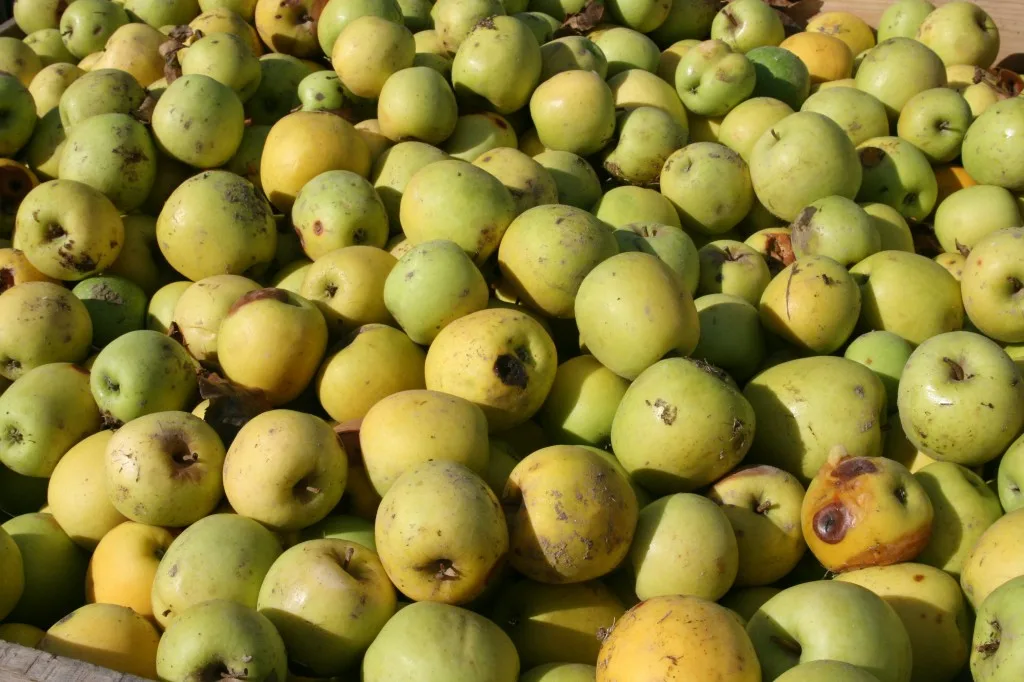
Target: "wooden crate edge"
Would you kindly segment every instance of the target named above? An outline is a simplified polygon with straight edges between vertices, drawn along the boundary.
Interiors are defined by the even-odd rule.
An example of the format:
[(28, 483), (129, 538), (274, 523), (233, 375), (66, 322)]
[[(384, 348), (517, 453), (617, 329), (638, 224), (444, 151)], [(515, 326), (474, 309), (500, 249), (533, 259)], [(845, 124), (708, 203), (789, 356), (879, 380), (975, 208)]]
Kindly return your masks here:
[(0, 640), (0, 682), (150, 682), (142, 678), (119, 672), (74, 659), (58, 656)]

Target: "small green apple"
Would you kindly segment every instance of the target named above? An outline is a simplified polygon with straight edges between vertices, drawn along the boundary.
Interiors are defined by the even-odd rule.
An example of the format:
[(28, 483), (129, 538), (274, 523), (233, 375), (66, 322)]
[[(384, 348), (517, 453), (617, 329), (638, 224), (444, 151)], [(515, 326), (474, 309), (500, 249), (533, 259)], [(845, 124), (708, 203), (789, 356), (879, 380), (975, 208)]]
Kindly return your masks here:
[(93, 345), (102, 348), (121, 336), (144, 328), (147, 296), (140, 286), (123, 277), (111, 276), (97, 276), (80, 281), (71, 292), (84, 303), (93, 323)]
[(595, 682), (597, 669), (592, 665), (577, 663), (552, 663), (537, 666), (526, 671), (519, 677), (519, 682)]
[(888, 410), (895, 411), (897, 406), (897, 394), (899, 383), (903, 370), (913, 351), (913, 346), (903, 338), (892, 332), (878, 330), (865, 333), (852, 341), (847, 348), (844, 354), (846, 358), (860, 363), (872, 370), (881, 380), (886, 389)]
[(7, 73), (0, 73), (0, 102), (4, 102), (0, 108), (0, 154), (8, 158), (12, 157), (30, 141), (37, 122), (36, 107), (33, 97), (28, 88), (12, 75)]
[(878, 678), (860, 667), (840, 661), (818, 660), (799, 664), (776, 678), (776, 682), (842, 682), (878, 682)]
[(845, 266), (854, 265), (881, 249), (881, 237), (866, 211), (850, 199), (840, 196), (832, 196), (817, 200), (802, 210), (791, 226), (791, 242), (795, 256), (799, 259), (809, 256), (826, 256)]
[(759, 138), (772, 126), (794, 112), (790, 105), (770, 97), (755, 97), (741, 103), (724, 117), (719, 132), (719, 142), (739, 153), (745, 161), (749, 163), (752, 150)]
[(735, 52), (722, 40), (708, 40), (693, 48), (682, 57), (675, 73), (675, 88), (687, 110), (702, 116), (723, 116), (752, 94), (756, 83), (756, 75), (753, 65), (743, 54)]
[(553, 444), (576, 444), (603, 447), (610, 442), (612, 423), (616, 411), (630, 383), (604, 367), (592, 355), (582, 355), (564, 362), (558, 367), (552, 387), (538, 414), (538, 420)]
[(1024, 287), (1024, 228), (1014, 227), (996, 230), (979, 239), (972, 248), (965, 264), (961, 281), (964, 306), (971, 321), (980, 331), (991, 338), (1004, 343), (1015, 343), (1024, 341), (1024, 321), (1021, 317), (1022, 304), (1019, 293)]
[(691, 237), (679, 227), (652, 222), (636, 222), (627, 224), (617, 229), (614, 233), (620, 252), (639, 251), (649, 253), (658, 257), (683, 280), (685, 286), (691, 295), (696, 294), (699, 278), (699, 262), (698, 251)]
[(785, 38), (785, 30), (781, 19), (771, 6), (761, 0), (735, 0), (723, 8), (716, 16), (711, 27), (711, 38), (725, 42), (731, 48), (740, 53), (746, 53), (759, 47), (768, 46), (778, 46)]
[(963, 165), (969, 175), (978, 183), (1004, 187), (1015, 193), (1024, 192), (1024, 98), (1014, 97), (994, 104), (976, 119), (968, 131), (963, 144)]
[(972, 65), (988, 69), (994, 62), (1000, 50), (1000, 35), (998, 27), (986, 11), (973, 2), (956, 1), (946, 4), (930, 13), (920, 25), (916, 38), (936, 53), (946, 65)]
[(376, 551), (373, 522), (359, 517), (344, 515), (330, 515), (321, 521), (302, 530), (299, 537), (303, 540), (326, 539), (335, 539), (348, 541)]
[(884, 105), (873, 95), (853, 87), (831, 87), (818, 90), (803, 103), (801, 111), (817, 112), (835, 121), (846, 133), (855, 146), (872, 138), (888, 135), (890, 127)]
[(877, 30), (877, 39), (880, 43), (895, 37), (916, 38), (920, 26), (928, 15), (935, 10), (935, 6), (927, 0), (898, 0), (887, 7), (880, 20)]
[(709, 235), (720, 235), (734, 228), (747, 214), (753, 205), (754, 195), (747, 164), (738, 153), (721, 144), (709, 142), (695, 142), (673, 153), (666, 161), (661, 171), (660, 188), (663, 195), (669, 199), (678, 214), (683, 228)]
[(869, 139), (857, 147), (863, 171), (863, 182), (857, 196), (858, 201), (884, 203), (898, 210), (908, 220), (922, 220), (932, 213), (938, 199), (938, 186), (936, 177), (928, 158), (912, 143), (901, 138), (889, 136)]
[(989, 185), (975, 185), (957, 191), (947, 197), (939, 206), (935, 215), (935, 234), (945, 252), (967, 255), (976, 244), (989, 234), (1003, 228), (1020, 227), (1024, 224), (1017, 199), (1007, 190), (1001, 187)]
[(738, 296), (755, 306), (760, 300), (763, 292), (771, 280), (771, 274), (764, 258), (750, 246), (742, 242), (724, 239), (710, 242), (699, 249), (700, 277), (697, 294), (703, 295), (724, 293)]
[(884, 104), (890, 121), (896, 121), (907, 102), (918, 93), (946, 85), (946, 68), (938, 55), (918, 41), (907, 37), (893, 37), (882, 41), (866, 55), (857, 71), (855, 78), (857, 88), (873, 95)]
[(700, 323), (700, 339), (691, 357), (705, 361), (724, 370), (738, 382), (744, 382), (756, 373), (766, 353), (765, 341), (756, 306), (744, 299), (730, 294), (709, 294), (694, 300)]
[(898, 135), (919, 148), (932, 164), (938, 165), (951, 162), (959, 156), (964, 138), (973, 120), (971, 107), (961, 94), (946, 86), (921, 92), (908, 100), (900, 114), (897, 125)]
[(795, 110), (799, 110), (810, 93), (810, 77), (808, 69), (802, 60), (787, 49), (774, 46), (762, 46), (749, 51), (745, 54), (754, 66), (756, 75), (756, 83), (753, 96), (774, 98), (786, 104)]
[(80, 59), (104, 49), (108, 38), (120, 27), (130, 22), (129, 18), (123, 6), (110, 0), (76, 0), (61, 16), (59, 28), (66, 47), (73, 56)]
[(861, 205), (871, 218), (873, 224), (881, 237), (881, 246), (880, 251), (895, 250), (913, 253), (915, 249), (913, 235), (907, 221), (900, 212), (887, 204), (877, 203), (867, 203)]

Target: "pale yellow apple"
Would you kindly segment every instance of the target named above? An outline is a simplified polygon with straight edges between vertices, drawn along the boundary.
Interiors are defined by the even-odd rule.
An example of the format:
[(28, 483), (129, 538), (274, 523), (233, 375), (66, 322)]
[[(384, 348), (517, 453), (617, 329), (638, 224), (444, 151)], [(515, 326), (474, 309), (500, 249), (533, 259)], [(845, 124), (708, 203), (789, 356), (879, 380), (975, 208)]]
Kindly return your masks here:
[(175, 537), (166, 529), (129, 521), (119, 525), (106, 534), (96, 547), (90, 560), (86, 576), (86, 600), (91, 603), (105, 603), (125, 606), (148, 618), (153, 618), (151, 599), (152, 586), (160, 560)]
[(48, 653), (86, 661), (105, 668), (150, 679), (156, 679), (156, 654), (160, 636), (153, 624), (130, 608), (117, 605), (96, 603), (82, 606), (52, 626), (40, 642), (37, 648)]
[(1019, 540), (1024, 532), (1024, 509), (1018, 509), (1007, 514), (992, 524), (978, 540), (968, 556), (961, 572), (960, 583), (967, 597), (975, 609), (979, 608), (987, 596), (998, 587), (1012, 579), (1024, 574), (1024, 547)]
[(108, 531), (127, 520), (113, 505), (108, 496), (104, 465), (106, 448), (113, 435), (113, 431), (105, 430), (87, 437), (71, 448), (58, 462), (49, 480), (47, 492), (47, 499), (50, 512), (70, 538), (86, 550), (92, 550)]

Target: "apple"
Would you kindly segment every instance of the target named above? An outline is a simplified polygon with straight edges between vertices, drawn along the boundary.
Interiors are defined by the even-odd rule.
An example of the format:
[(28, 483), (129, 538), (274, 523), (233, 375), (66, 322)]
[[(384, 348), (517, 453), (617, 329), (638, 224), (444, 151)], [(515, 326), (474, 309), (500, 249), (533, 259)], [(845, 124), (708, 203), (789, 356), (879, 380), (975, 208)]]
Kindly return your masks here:
[(786, 221), (795, 220), (801, 210), (814, 201), (832, 195), (854, 198), (861, 184), (861, 169), (854, 146), (842, 128), (826, 116), (812, 112), (798, 112), (784, 119), (764, 133), (755, 145), (750, 158), (750, 175), (757, 198), (773, 214)]
[(25, 373), (0, 395), (0, 463), (20, 475), (44, 478), (49, 477), (61, 457), (77, 442), (100, 429), (101, 424), (99, 411), (88, 389), (89, 375), (88, 371), (69, 363), (55, 362), (37, 367)]
[(156, 678), (156, 658), (160, 635), (151, 623), (128, 607), (117, 605), (96, 603), (83, 606), (68, 614), (50, 628), (36, 648), (49, 654), (77, 659), (116, 671), (149, 679)]
[(859, 585), (870, 590), (887, 602), (899, 616), (910, 638), (913, 657), (912, 682), (951, 682), (968, 661), (972, 622), (972, 618), (967, 604), (956, 580), (940, 569), (920, 564), (906, 563), (897, 565), (866, 568), (836, 576), (837, 581)]
[[(662, 50), (656, 75), (667, 83), (674, 84), (675, 74), (678, 64), (682, 57), (692, 48), (699, 44), (701, 40), (690, 38), (676, 41)], [(670, 10), (675, 9), (674, 3)], [(544, 46), (542, 46), (542, 54), (544, 51)]]
[(189, 526), (176, 537), (161, 558), (152, 586), (152, 605), (155, 618), (165, 629), (193, 606), (209, 600), (227, 600), (255, 609), (260, 587), (270, 567), (282, 552), (281, 544), (274, 534), (254, 520), (231, 513), (217, 513), (203, 518)]
[(721, 144), (706, 142), (695, 142), (669, 155), (661, 171), (660, 189), (678, 213), (683, 228), (707, 235), (721, 235), (736, 226), (750, 210), (754, 197), (746, 162), (734, 151)]
[[(223, 274), (201, 279), (194, 283), (182, 283), (168, 286), (165, 290), (168, 297), (178, 294), (174, 303), (168, 302), (167, 307), (173, 310), (171, 320), (176, 326), (189, 353), (204, 365), (217, 367), (217, 336), (220, 325), (235, 303), (244, 295), (260, 288), (258, 283), (242, 275)], [(151, 314), (159, 295), (155, 294), (150, 304)], [(170, 286), (180, 287), (184, 290), (178, 292)]]
[(802, 104), (801, 111), (819, 113), (831, 119), (841, 127), (854, 145), (858, 145), (872, 138), (887, 135), (889, 131), (889, 124), (884, 105), (875, 97), (853, 87), (833, 87), (816, 91)]
[(918, 562), (934, 566), (958, 578), (969, 552), (986, 529), (999, 519), (1002, 513), (998, 497), (978, 474), (966, 468), (951, 462), (933, 462), (921, 468), (914, 475), (924, 488), (932, 502), (934, 513), (933, 532), (929, 543), (917, 558)]
[(558, 367), (552, 387), (538, 414), (538, 420), (553, 444), (587, 445), (602, 447), (609, 444), (613, 420), (617, 409), (629, 385), (627, 381), (602, 365), (591, 355), (585, 354), (565, 361)]
[(805, 490), (794, 476), (772, 466), (762, 465), (742, 468), (712, 484), (706, 495), (720, 506), (734, 529), (739, 551), (739, 567), (734, 585), (738, 587), (768, 585), (782, 578), (794, 568), (807, 549), (800, 528), (800, 511)]
[(711, 27), (711, 38), (725, 42), (730, 48), (740, 53), (746, 53), (756, 48), (766, 46), (778, 46), (785, 38), (785, 30), (781, 19), (771, 6), (761, 0), (735, 0), (722, 9), (716, 16)]
[(12, 382), (36, 367), (55, 362), (81, 362), (88, 356), (92, 342), (93, 325), (87, 309), (81, 301), (63, 286), (51, 281), (20, 281), (17, 273), (5, 267), (0, 271), (5, 281), (8, 276), (15, 281), (14, 286), (5, 289), (0, 300), (0, 320), (4, 320), (0, 332), (0, 376)]
[(0, 619), (6, 618), (22, 597), (25, 587), (24, 564), (19, 547), (6, 530), (0, 527), (0, 569), (5, 577), (4, 585), (0, 590)]
[(824, 83), (851, 78), (854, 67), (854, 57), (848, 45), (836, 36), (820, 32), (804, 31), (789, 36), (779, 46), (791, 51), (803, 61), (808, 68), (812, 90)]
[(159, 678), (168, 682), (188, 682), (192, 680), (213, 679), (284, 680), (287, 674), (287, 657), (284, 643), (271, 621), (251, 607), (225, 599), (213, 599), (193, 606), (180, 614), (165, 630), (157, 650), (156, 667)]
[(884, 104), (890, 120), (897, 121), (901, 111), (912, 97), (927, 90), (944, 86), (946, 82), (945, 66), (938, 55), (918, 41), (907, 37), (891, 37), (881, 41), (864, 58), (855, 75), (857, 88), (873, 95)]
[(899, 383), (903, 370), (913, 351), (913, 346), (903, 338), (892, 332), (877, 330), (860, 335), (850, 343), (844, 353), (845, 358), (856, 361), (872, 370), (881, 380), (886, 389), (887, 405), (889, 412), (895, 411), (897, 406), (897, 395)]
[(550, 585), (526, 579), (519, 579), (509, 583), (495, 595), (494, 605), (489, 615), (492, 621), (502, 627), (515, 645), (523, 667), (559, 662), (592, 663), (596, 661), (601, 644), (601, 634), (612, 628), (627, 609), (607, 585), (600, 580), (560, 585)]
[(990, 82), (986, 81), (982, 81), (968, 86), (962, 91), (962, 95), (969, 105), (973, 116), (975, 119), (980, 116), (992, 106), (997, 103), (1007, 99), (1008, 95)]
[[(459, 607), (429, 601), (413, 603), (400, 609), (386, 624), (368, 649), (361, 665), (361, 682), (387, 682), (398, 679), (422, 682), (454, 682), (460, 680), (472, 680), (476, 682), (517, 682), (520, 668), (519, 658), (511, 639), (495, 624), (483, 616)], [(428, 638), (423, 633), (432, 633)]]
[(193, 403), (197, 390), (197, 385), (194, 361), (180, 344), (167, 336), (151, 330), (140, 330), (130, 332), (116, 339), (100, 351), (93, 363), (90, 376), (90, 385), (94, 398), (106, 421), (115, 424), (127, 423), (139, 417), (157, 412), (184, 410)]
[(807, 22), (807, 30), (835, 36), (847, 44), (851, 52), (855, 57), (875, 46), (875, 37), (872, 28), (862, 19), (856, 15), (849, 12), (834, 11), (818, 13)]
[(919, 450), (940, 461), (950, 461), (967, 466), (984, 464), (1003, 453), (1024, 426), (1024, 391), (1020, 371), (1006, 353), (994, 342), (979, 334), (964, 331), (940, 334), (919, 345), (905, 367), (899, 390), (899, 414), (908, 438)]
[(499, 575), (498, 567), (505, 559), (509, 546), (509, 536), (498, 499), (480, 476), (460, 463), (435, 459), (412, 467), (397, 479), (383, 497), (375, 522), (375, 540), (382, 564), (392, 582), (406, 595), (415, 600), (427, 599), (449, 603), (467, 603), (481, 594)]
[(118, 28), (128, 23), (130, 19), (122, 5), (108, 0), (77, 0), (70, 4), (60, 17), (59, 27), (64, 45), (73, 56), (79, 60), (104, 49), (108, 39)]
[(6, 622), (32, 625), (46, 629), (84, 603), (84, 579), (88, 558), (87, 554), (70, 539), (51, 514), (45, 513), (27, 513), (7, 520), (2, 527), (18, 547), (23, 565), (24, 587), (20, 598), (6, 617)]
[[(331, 427), (319, 417), (302, 412), (280, 409), (261, 413), (245, 423), (234, 438), (223, 460), (223, 476), (224, 490), (228, 501), (236, 512), (277, 530), (297, 530), (320, 521), (337, 505), (345, 488), (348, 465), (345, 451)], [(265, 457), (268, 449), (274, 453), (274, 458)]]
[(1018, 509), (1008, 513), (994, 522), (972, 547), (963, 567), (960, 577), (961, 586), (974, 608), (978, 609), (993, 590), (1012, 579), (1024, 574), (1024, 558), (1015, 539), (1024, 527), (1024, 511)]
[(819, 682), (824, 679), (830, 682), (878, 682), (878, 678), (860, 667), (845, 662), (828, 660), (818, 660), (798, 664), (780, 676), (776, 678), (776, 682)]
[(964, 138), (973, 120), (972, 108), (960, 93), (946, 87), (922, 91), (907, 101), (900, 114), (897, 125), (899, 137), (913, 144), (921, 150), (932, 164), (937, 165), (950, 162), (959, 157)]
[(791, 226), (791, 242), (796, 259), (812, 256), (826, 256), (845, 266), (854, 265), (881, 249), (881, 237), (866, 211), (850, 199), (840, 196), (832, 196), (817, 200), (801, 211)]
[(337, 539), (322, 539), (303, 542), (285, 551), (272, 565), (260, 590), (258, 610), (274, 624), (284, 641), (292, 665), (320, 676), (340, 674), (352, 665), (371, 643), (395, 610), (396, 594), (378, 557), (373, 551), (357, 544)]
[(932, 533), (933, 507), (923, 487), (901, 463), (882, 457), (853, 457), (841, 446), (837, 446), (809, 485), (801, 510), (801, 521), (805, 538), (810, 549), (823, 566), (836, 573), (872, 566), (883, 566), (910, 560), (917, 556), (927, 544)]
[(966, 265), (966, 259), (961, 253), (951, 253), (945, 252), (938, 255), (934, 258), (935, 262), (939, 264), (949, 272), (959, 284), (962, 279), (963, 270)]
[(906, 219), (920, 221), (929, 216), (937, 203), (938, 193), (937, 179), (927, 158), (916, 146), (898, 137), (881, 137), (867, 140), (857, 147), (863, 171), (863, 182), (857, 196), (858, 201), (884, 203), (898, 210)]
[(935, 217), (935, 234), (945, 252), (958, 253), (966, 257), (974, 246), (990, 234), (1004, 228), (1024, 226), (1020, 208), (1016, 198), (1007, 190), (1001, 187), (989, 185), (976, 185), (954, 192), (939, 205)]
[(116, 604), (127, 607), (146, 618), (153, 619), (151, 593), (160, 560), (171, 544), (174, 538), (171, 532), (163, 528), (126, 521), (113, 528), (100, 539), (91, 556), (85, 578), (86, 601), (90, 603), (101, 603)]
[(752, 150), (758, 139), (772, 126), (795, 111), (787, 104), (771, 97), (755, 97), (741, 103), (724, 117), (719, 133), (719, 141), (739, 154), (745, 162), (749, 163)]
[[(736, 52), (726, 43), (720, 40), (707, 40), (691, 49), (682, 57), (676, 70), (674, 86), (687, 110), (701, 116), (724, 116), (753, 93), (756, 81), (754, 66), (743, 54)], [(741, 0), (748, 4), (751, 0)], [(751, 1), (761, 4), (760, 0)]]
[(1024, 324), (1018, 319), (1020, 306), (1018, 292), (1024, 287), (1021, 283), (1024, 251), (1021, 240), (1024, 235), (1024, 228), (1015, 227), (1001, 229), (982, 237), (974, 246), (966, 260), (961, 281), (964, 305), (971, 322), (982, 332), (991, 338), (1006, 343), (1024, 342)]
[(764, 290), (771, 280), (771, 274), (765, 261), (753, 248), (741, 242), (729, 240), (719, 240), (708, 243), (699, 249), (700, 277), (697, 294), (702, 295), (724, 293), (738, 296), (752, 304), (758, 303)]
[(898, 251), (883, 251), (867, 258), (851, 268), (851, 274), (859, 283), (862, 302), (859, 325), (864, 329), (890, 331), (900, 336), (913, 345), (917, 345), (938, 334), (959, 330), (963, 325), (964, 317), (959, 285), (954, 277), (939, 264), (930, 259), (913, 253)]
[(1003, 455), (999, 463), (997, 478), (997, 485), (999, 500), (1003, 509), (1008, 513), (1024, 506), (1024, 494), (1021, 489), (1024, 484), (1024, 438), (1018, 438), (1007, 450)]
[(895, 37), (916, 38), (920, 26), (928, 15), (935, 10), (935, 6), (927, 0), (898, 0), (887, 7), (880, 20), (877, 30), (877, 39), (879, 43), (883, 42)]
[(104, 465), (106, 448), (113, 435), (111, 431), (105, 430), (87, 437), (71, 448), (57, 464), (49, 480), (47, 500), (50, 512), (73, 541), (87, 551), (92, 551), (100, 540), (112, 529), (127, 519), (112, 506), (107, 493)]
[(756, 373), (762, 362), (766, 353), (765, 341), (756, 306), (739, 297), (727, 294), (710, 294), (694, 300), (698, 313), (701, 337), (691, 356), (696, 359), (703, 360), (723, 369), (737, 381), (744, 382)]
[(667, 595), (642, 602), (633, 607), (618, 622), (602, 646), (598, 662), (598, 678), (603, 682), (618, 680), (685, 680), (695, 682), (758, 682), (762, 677), (756, 651), (737, 616), (727, 609), (703, 599), (681, 595)]
[(962, 158), (965, 170), (977, 183), (1001, 186), (1017, 194), (1024, 191), (1024, 107), (1024, 98), (1015, 97), (994, 104), (978, 117), (968, 131), (963, 144)]
[(933, 50), (946, 65), (972, 65), (984, 68), (992, 66), (1000, 50), (1000, 36), (998, 27), (984, 9), (971, 2), (951, 2), (930, 13), (921, 24), (916, 37), (919, 41)]
[(767, 97), (779, 100), (795, 110), (800, 108), (810, 93), (810, 74), (804, 62), (790, 51), (780, 47), (765, 46), (752, 49), (745, 54), (754, 66), (756, 77), (756, 84), (753, 94), (755, 98)]
[(167, 411), (146, 415), (135, 419), (118, 430), (107, 445), (105, 459), (107, 488), (114, 508), (131, 520), (158, 526), (184, 527), (209, 514), (216, 506), (222, 495), (222, 472), (225, 455), (224, 446), (213, 427), (192, 414), (178, 411)]
[(1018, 678), (1024, 668), (1021, 661), (1020, 646), (1017, 642), (1017, 633), (1022, 621), (1021, 598), (1024, 591), (1024, 577), (1017, 577), (1000, 586), (983, 602), (978, 610), (971, 644), (970, 669), (973, 679), (977, 682), (1008, 682)]
[(682, 228), (679, 216), (668, 198), (654, 189), (632, 186), (619, 186), (607, 190), (590, 209), (594, 216), (616, 228), (621, 228), (637, 222), (649, 222)]
[(748, 622), (747, 631), (757, 653), (764, 679), (775, 680), (792, 668), (811, 661), (828, 660), (850, 663), (872, 674), (881, 682), (909, 682), (911, 678), (912, 652), (910, 638), (896, 611), (880, 597), (862, 586), (838, 581), (813, 581), (788, 588), (767, 602)]

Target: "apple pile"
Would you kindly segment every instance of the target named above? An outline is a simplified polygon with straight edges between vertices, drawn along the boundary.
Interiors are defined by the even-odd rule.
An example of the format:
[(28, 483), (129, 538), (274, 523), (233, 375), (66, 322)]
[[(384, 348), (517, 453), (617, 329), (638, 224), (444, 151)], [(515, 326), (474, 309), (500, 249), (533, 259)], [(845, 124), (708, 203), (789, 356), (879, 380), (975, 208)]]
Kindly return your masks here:
[(894, 1), (875, 30), (858, 17), (778, 0), (16, 0), (14, 18), (27, 37), (0, 41), (0, 639), (164, 682), (967, 682), (1021, 682), (1024, 665), (1024, 79), (996, 64), (1001, 40), (991, 16), (971, 2)]

